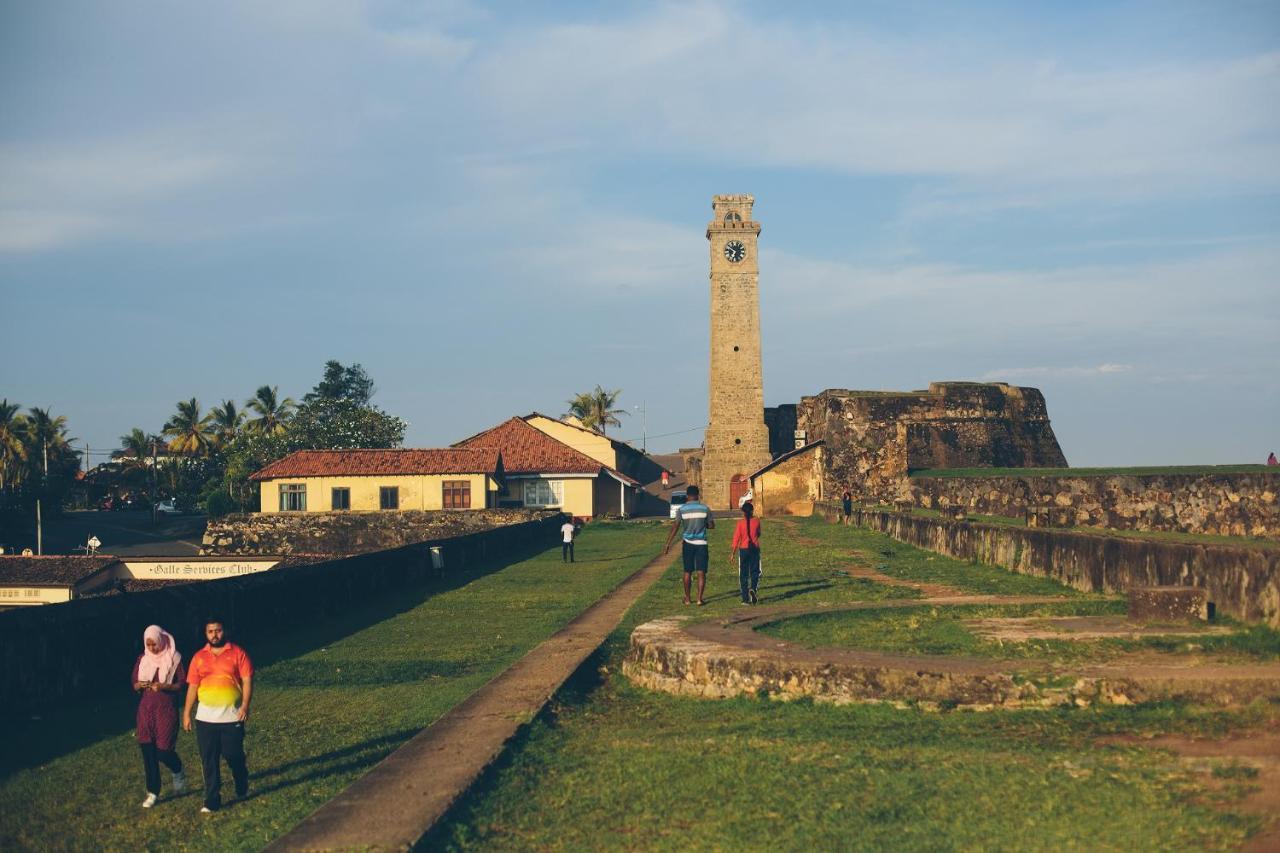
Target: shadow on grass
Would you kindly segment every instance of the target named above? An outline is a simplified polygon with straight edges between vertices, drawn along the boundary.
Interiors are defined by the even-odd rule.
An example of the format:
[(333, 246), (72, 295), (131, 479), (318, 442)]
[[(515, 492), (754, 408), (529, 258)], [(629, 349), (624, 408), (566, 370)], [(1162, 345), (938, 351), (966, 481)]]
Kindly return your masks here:
[[(776, 603), (833, 587), (833, 583), (825, 582), (796, 582), (796, 583), (772, 585), (762, 585), (758, 591), (760, 603)], [(794, 587), (780, 593), (774, 593), (773, 590), (781, 589), (786, 587)]]
[[(359, 603), (336, 617), (289, 630), (275, 637), (231, 637), (232, 641), (244, 644), (258, 670), (330, 645), (361, 630), (415, 608), (433, 596), (457, 589), (509, 566), (553, 550), (538, 542), (497, 558), (489, 559), (443, 578), (431, 580), (420, 586), (391, 590), (373, 600)], [(20, 770), (37, 766), (107, 738), (129, 732), (134, 726), (137, 699), (127, 684), (133, 660), (120, 661), (120, 692), (95, 701), (83, 701), (60, 707), (37, 718), (5, 721), (6, 745), (0, 752), (0, 781)], [(370, 681), (330, 680), (319, 685), (385, 684), (396, 667), (388, 667), (384, 672), (369, 674)], [(291, 673), (291, 667), (285, 667), (283, 686), (317, 686), (317, 682), (300, 680), (308, 664), (299, 663), (298, 671)], [(404, 673), (417, 667), (420, 673), (434, 662), (416, 661), (405, 664)], [(276, 672), (265, 673), (264, 687), (277, 687)], [(426, 673), (446, 675), (449, 664), (434, 661), (441, 669)], [(188, 660), (194, 650), (182, 649)]]
[(609, 660), (608, 643), (599, 648), (569, 677), (536, 717), (521, 726), (499, 755), (441, 817), (430, 831), (413, 846), (414, 851), (437, 851), (452, 848), (451, 829), (456, 823), (465, 823), (476, 817), (476, 808), (497, 786), (501, 774), (515, 762), (539, 725), (555, 727), (560, 714), (576, 712), (590, 702), (594, 694), (605, 682), (607, 675), (601, 670)]

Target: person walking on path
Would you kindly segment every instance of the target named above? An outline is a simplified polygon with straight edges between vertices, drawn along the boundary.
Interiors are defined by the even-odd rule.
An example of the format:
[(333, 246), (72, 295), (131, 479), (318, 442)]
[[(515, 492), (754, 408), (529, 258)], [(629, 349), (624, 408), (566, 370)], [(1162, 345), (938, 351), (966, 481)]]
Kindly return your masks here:
[(683, 604), (688, 605), (691, 599), (691, 583), (693, 574), (697, 573), (697, 606), (703, 606), (707, 571), (709, 566), (707, 531), (715, 526), (709, 507), (699, 501), (700, 489), (692, 485), (686, 489), (687, 501), (678, 508), (662, 553), (668, 554), (677, 531), (682, 532), (683, 582)]
[(731, 544), (730, 563), (736, 555), (738, 562), (741, 600), (743, 604), (757, 604), (757, 590), (760, 576), (761, 562), (760, 539), (761, 533), (761, 521), (753, 517), (754, 507), (751, 502), (745, 502), (742, 507), (743, 518), (737, 522)]
[(161, 790), (160, 763), (172, 773), (172, 790), (175, 795), (186, 791), (186, 781), (182, 763), (175, 750), (178, 724), (177, 696), (185, 677), (182, 656), (177, 650), (172, 636), (156, 624), (145, 628), (143, 648), (133, 667), (132, 678), (133, 689), (141, 695), (136, 714), (136, 736), (143, 758), (147, 796), (142, 804), (143, 808), (152, 808), (158, 800)]
[(575, 528), (572, 519), (568, 519), (560, 528), (562, 535), (562, 562), (574, 563), (574, 544)]
[(197, 741), (202, 763), (205, 792), (203, 814), (215, 811), (221, 807), (221, 760), (225, 759), (232, 773), (236, 796), (242, 799), (248, 794), (248, 773), (244, 747), (245, 725), (249, 712), (252, 689), (253, 665), (245, 650), (227, 640), (223, 620), (219, 617), (209, 617), (203, 628), (208, 644), (192, 657), (187, 677), (188, 689), (183, 716), (183, 729), (192, 730), (192, 708), (199, 701), (195, 716)]
[(842, 518), (843, 524), (848, 525), (850, 521), (852, 509), (852, 495), (847, 489), (842, 496)]

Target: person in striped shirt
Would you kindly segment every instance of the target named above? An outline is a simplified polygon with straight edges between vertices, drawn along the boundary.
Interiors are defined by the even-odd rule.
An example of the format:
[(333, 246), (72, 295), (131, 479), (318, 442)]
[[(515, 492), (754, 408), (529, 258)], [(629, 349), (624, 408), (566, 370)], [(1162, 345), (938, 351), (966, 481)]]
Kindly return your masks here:
[(709, 561), (708, 554), (707, 531), (716, 527), (709, 507), (701, 502), (699, 487), (690, 485), (686, 490), (688, 501), (678, 508), (664, 548), (664, 554), (669, 552), (677, 531), (682, 532), (683, 580), (683, 604), (690, 605), (692, 586), (692, 576), (697, 573), (697, 606), (703, 606), (706, 577)]

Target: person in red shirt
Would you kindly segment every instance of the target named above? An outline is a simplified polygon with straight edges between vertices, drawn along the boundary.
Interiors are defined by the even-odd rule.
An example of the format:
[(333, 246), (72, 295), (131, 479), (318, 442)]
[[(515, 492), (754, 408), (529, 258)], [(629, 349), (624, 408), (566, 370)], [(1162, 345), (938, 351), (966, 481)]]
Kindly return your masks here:
[(738, 559), (741, 599), (743, 604), (754, 604), (758, 602), (757, 591), (761, 569), (761, 553), (760, 548), (761, 524), (759, 520), (753, 517), (754, 507), (751, 501), (743, 502), (741, 509), (744, 517), (737, 522), (731, 544), (730, 561)]
[(208, 644), (193, 656), (187, 671), (188, 690), (183, 715), (183, 729), (192, 731), (192, 708), (199, 702), (195, 715), (197, 742), (202, 762), (205, 792), (203, 814), (220, 809), (220, 762), (225, 759), (231, 771), (237, 797), (242, 799), (248, 794), (248, 772), (244, 749), (244, 728), (249, 712), (252, 689), (253, 665), (245, 650), (227, 640), (222, 619), (210, 616), (203, 627)]

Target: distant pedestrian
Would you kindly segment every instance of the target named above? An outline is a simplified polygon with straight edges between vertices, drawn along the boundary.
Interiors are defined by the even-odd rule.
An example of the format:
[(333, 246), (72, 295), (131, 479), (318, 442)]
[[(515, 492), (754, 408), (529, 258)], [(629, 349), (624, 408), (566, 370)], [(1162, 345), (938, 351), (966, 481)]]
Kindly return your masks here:
[(731, 563), (736, 555), (738, 562), (741, 600), (743, 604), (754, 604), (758, 602), (757, 591), (761, 567), (761, 552), (760, 547), (761, 525), (760, 520), (753, 517), (754, 507), (750, 501), (742, 505), (743, 518), (737, 522), (732, 538), (730, 559)]
[(842, 496), (842, 524), (849, 525), (852, 511), (852, 495), (847, 489)]
[(176, 648), (173, 637), (156, 624), (145, 628), (143, 650), (133, 666), (132, 688), (141, 695), (136, 714), (136, 737), (143, 758), (147, 795), (142, 804), (142, 808), (152, 808), (158, 800), (161, 790), (160, 763), (171, 771), (172, 791), (176, 795), (186, 790), (186, 781), (182, 763), (175, 750), (178, 725), (177, 696), (185, 677), (182, 656)]
[(692, 575), (698, 574), (696, 606), (703, 606), (707, 572), (709, 563), (707, 531), (715, 526), (709, 507), (699, 501), (700, 489), (692, 484), (686, 488), (687, 502), (678, 506), (663, 552), (668, 553), (678, 530), (682, 535), (683, 581), (683, 604), (690, 605)]
[(191, 711), (198, 700), (195, 717), (197, 741), (201, 757), (205, 791), (203, 813), (211, 813), (221, 807), (221, 761), (225, 759), (232, 773), (236, 796), (242, 799), (248, 794), (248, 772), (244, 749), (245, 723), (248, 717), (252, 692), (253, 665), (245, 650), (227, 640), (222, 617), (212, 616), (205, 620), (204, 632), (208, 644), (193, 656), (187, 676), (188, 689), (183, 716), (183, 729), (192, 730)]
[(575, 528), (572, 519), (568, 519), (560, 528), (562, 535), (562, 562), (567, 562), (571, 563), (575, 562), (574, 557), (574, 546)]
[(1266, 463), (1269, 466), (1275, 466), (1280, 464), (1280, 460), (1278, 460), (1276, 455), (1274, 451), (1269, 454)]
[(664, 469), (661, 473), (661, 485), (664, 490), (669, 488), (670, 473)]

